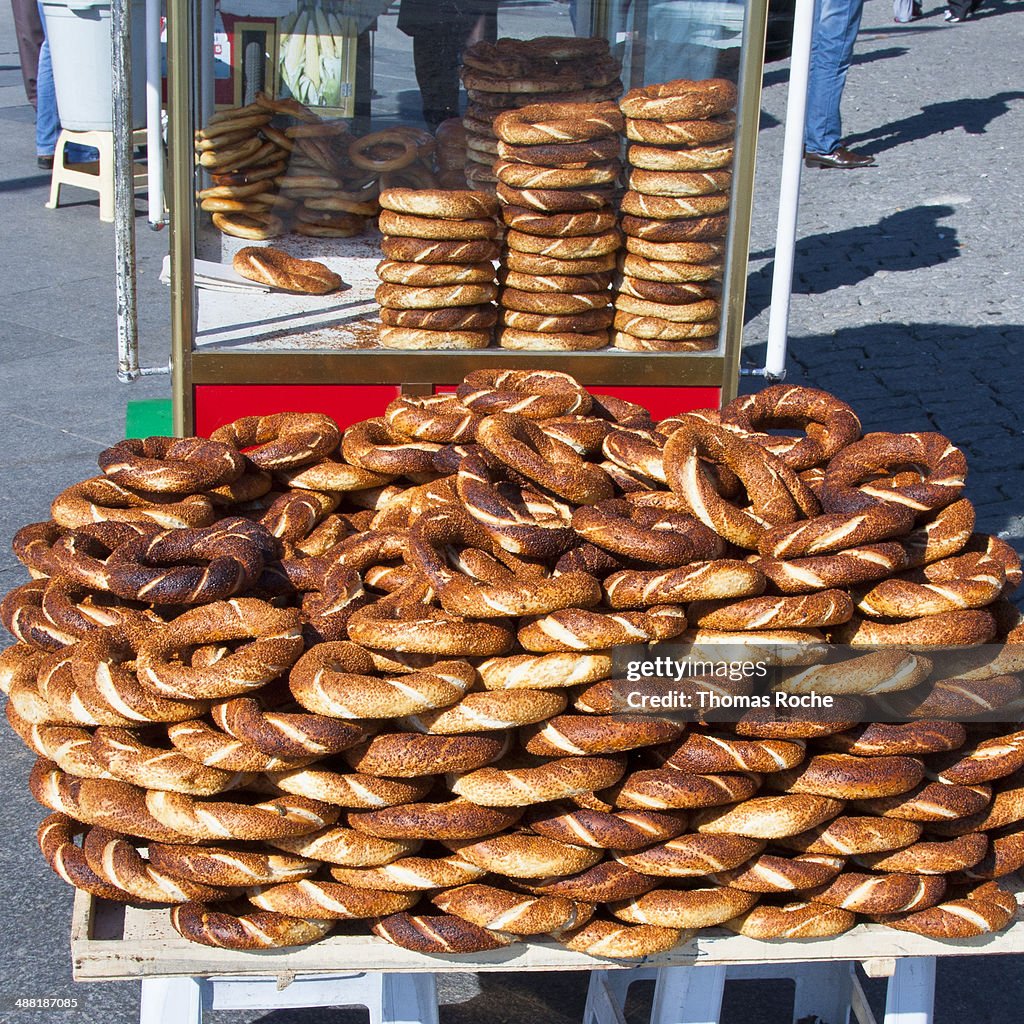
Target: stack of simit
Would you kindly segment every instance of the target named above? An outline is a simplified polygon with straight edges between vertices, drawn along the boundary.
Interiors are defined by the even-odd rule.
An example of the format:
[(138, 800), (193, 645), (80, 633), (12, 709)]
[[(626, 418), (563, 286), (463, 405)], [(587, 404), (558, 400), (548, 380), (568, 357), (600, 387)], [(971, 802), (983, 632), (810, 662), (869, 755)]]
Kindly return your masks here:
[(720, 325), (720, 281), (723, 269), (733, 154), (735, 86), (725, 79), (681, 80), (630, 90), (620, 101), (628, 139), (629, 189), (621, 200), (622, 228), (626, 236), (621, 281), (616, 299), (614, 346), (631, 351), (682, 351), (714, 348)]
[(492, 189), (498, 179), (492, 166), (498, 153), (493, 121), (502, 111), (537, 103), (596, 102), (617, 100), (622, 93), (619, 62), (612, 57), (606, 40), (598, 37), (584, 38), (541, 37), (527, 40), (504, 38), (494, 43), (482, 41), (464, 49), (462, 78), (469, 100), (463, 120), (467, 135), (466, 178), (471, 187)]
[[(345, 918), (369, 918), (376, 935), (423, 953), (470, 953), (541, 935), (593, 956), (636, 957), (673, 947), (696, 928), (720, 925), (763, 939), (839, 935), (860, 918), (954, 941), (999, 930), (1015, 917), (1014, 897), (994, 881), (1024, 867), (1024, 732), (977, 717), (979, 708), (1019, 716), (1024, 626), (1007, 597), (1021, 581), (1020, 561), (1005, 542), (974, 532), (962, 453), (940, 434), (866, 434), (847, 405), (817, 390), (780, 385), (713, 410), (652, 423), (642, 408), (587, 392), (565, 374), (480, 370), (450, 395), (396, 398), (383, 415), (340, 432), (327, 416), (286, 414), (237, 420), (204, 439), (127, 440), (100, 454), (102, 475), (66, 489), (52, 503), (52, 520), (19, 530), (14, 551), (33, 576), (0, 603), (3, 623), (19, 641), (0, 655), (9, 724), (39, 757), (29, 788), (50, 813), (38, 832), (43, 854), (62, 879), (103, 898), (170, 905), (173, 927), (191, 940), (244, 950), (315, 942)], [(621, 645), (674, 638), (782, 649), (788, 665), (768, 695), (836, 694), (831, 717), (771, 706), (693, 725), (666, 711), (626, 712), (611, 655)], [(872, 724), (864, 700), (881, 693), (907, 720)], [(700, 692), (748, 695), (755, 685), (702, 679)], [(962, 645), (955, 670), (934, 644)]]
[(613, 296), (610, 287), (621, 235), (616, 226), (614, 194), (622, 169), (619, 157), (622, 116), (613, 102), (537, 104), (503, 112), (493, 122), (498, 139), (499, 159), (494, 165), (506, 231), (501, 271), (502, 347), (512, 349), (592, 350), (607, 346)]
[(375, 298), (381, 309), (380, 344), (386, 348), (413, 349), (476, 349), (488, 347), (497, 313), (494, 303), (497, 293), (494, 262), (498, 249), (497, 201), (488, 193), (464, 190), (434, 190), (395, 188), (383, 191), (379, 198), (382, 209), (379, 220), (384, 258), (376, 268), (380, 281)]

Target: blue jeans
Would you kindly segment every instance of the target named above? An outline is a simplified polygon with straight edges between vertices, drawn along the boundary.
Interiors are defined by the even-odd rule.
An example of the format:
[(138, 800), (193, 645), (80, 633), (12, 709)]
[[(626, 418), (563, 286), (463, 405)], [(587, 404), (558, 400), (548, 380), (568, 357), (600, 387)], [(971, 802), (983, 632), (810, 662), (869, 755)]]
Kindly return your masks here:
[[(46, 24), (42, 3), (38, 3), (39, 13), (44, 30), (44, 38), (40, 51), (37, 73), (36, 148), (37, 156), (50, 156), (54, 154), (59, 133), (61, 127), (58, 110), (49, 43), (46, 34)], [(77, 163), (98, 160), (98, 151), (93, 147), (87, 147), (76, 144), (69, 144), (65, 149), (67, 163)]]
[(808, 152), (826, 154), (833, 152), (839, 145), (841, 138), (840, 104), (856, 38), (862, 17), (864, 0), (816, 0), (815, 5), (806, 112), (805, 147)]

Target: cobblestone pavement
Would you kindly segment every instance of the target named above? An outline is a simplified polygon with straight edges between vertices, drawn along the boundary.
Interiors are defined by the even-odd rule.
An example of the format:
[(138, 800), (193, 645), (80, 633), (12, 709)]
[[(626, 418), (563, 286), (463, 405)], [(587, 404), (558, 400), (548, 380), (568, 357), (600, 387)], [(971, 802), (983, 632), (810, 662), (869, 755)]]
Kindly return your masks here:
[[(868, 429), (939, 429), (967, 449), (972, 469), (969, 487), (982, 527), (1024, 545), (1024, 449), (1017, 409), (1024, 381), (1024, 297), (1017, 246), (1024, 210), (1018, 156), (1024, 149), (1024, 53), (1020, 46), (1021, 2), (987, 0), (977, 21), (946, 27), (936, 0), (927, 0), (924, 20), (894, 26), (888, 0), (869, 0), (843, 107), (848, 144), (877, 155), (879, 167), (857, 171), (805, 171), (791, 323), (789, 379), (831, 389), (854, 405)], [(151, 379), (127, 389), (115, 383), (112, 227), (98, 223), (93, 197), (72, 189), (66, 209), (43, 211), (48, 177), (34, 168), (31, 111), (22, 94), (9, 7), (0, 10), (0, 192), (3, 204), (0, 225), (0, 354), (3, 370), (0, 417), (6, 440), (0, 452), (0, 589), (24, 578), (8, 549), (16, 527), (45, 517), (50, 498), (64, 486), (94, 472), (96, 453), (122, 435), (126, 400), (166, 394), (166, 381)], [(0, 739), (9, 779), (0, 849), (0, 1023), (35, 1024), (59, 1015), (9, 1011), (14, 995), (75, 995), (85, 1007), (68, 1021), (128, 1023), (139, 1019), (137, 984), (72, 985), (67, 947), (70, 893), (41, 863), (32, 835), (40, 814), (24, 789), (31, 758), (5, 727)], [(581, 1019), (585, 976), (452, 975), (443, 983), (443, 1024), (498, 1024), (525, 1019), (561, 1024)], [(751, 368), (763, 361), (786, 90), (786, 64), (772, 64), (766, 72), (744, 359)], [(1021, 1019), (1016, 994), (1024, 980), (1024, 960), (1016, 957), (942, 961), (935, 1023), (1008, 1024)], [(168, 297), (156, 279), (167, 236), (150, 232), (140, 217), (138, 239), (144, 361), (155, 364), (167, 358)], [(788, 1020), (786, 986), (740, 983), (726, 990), (726, 1024), (774, 1024)], [(360, 1020), (351, 1010), (209, 1013), (212, 1024), (327, 1024)], [(641, 1024), (649, 1009), (650, 986), (640, 986), (626, 1010), (631, 1024)], [(511, 5), (501, 13), (503, 31), (520, 6)], [(880, 983), (869, 985), (879, 1015)], [(761, 382), (748, 376), (743, 388), (753, 390)]]

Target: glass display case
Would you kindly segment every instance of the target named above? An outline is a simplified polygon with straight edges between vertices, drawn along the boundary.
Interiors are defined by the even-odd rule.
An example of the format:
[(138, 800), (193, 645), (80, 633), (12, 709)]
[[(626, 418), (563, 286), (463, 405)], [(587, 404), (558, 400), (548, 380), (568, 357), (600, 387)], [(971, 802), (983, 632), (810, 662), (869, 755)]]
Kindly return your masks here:
[[(565, 369), (590, 386), (645, 402), (657, 414), (716, 404), (736, 393), (765, 36), (766, 0), (546, 0), (526, 6), (489, 0), (242, 0), (169, 0), (167, 32), (171, 223), (172, 361), (176, 430), (205, 433), (238, 415), (292, 409), (328, 411), (343, 423), (378, 412), (400, 389), (421, 394), (453, 385), (473, 368), (509, 366)], [(472, 312), (460, 307), (458, 288), (419, 288), (439, 295), (430, 311), (403, 309), (408, 283), (423, 283), (413, 249), (385, 242), (378, 227), (379, 191), (398, 187), (415, 191), (473, 189), (497, 196), (495, 228), (473, 251), (473, 275), (489, 260), (494, 276), (436, 279), (478, 281)], [(232, 269), (239, 249), (268, 245), (323, 264), (342, 278), (342, 288), (323, 295), (293, 293), (245, 280)], [(211, 84), (221, 70), (196, 58), (212, 25), (229, 41), (232, 82)], [(384, 230), (392, 241), (418, 219), (385, 210)], [(585, 127), (591, 107), (611, 112), (600, 134)], [(380, 311), (399, 292), (399, 310)], [(552, 145), (539, 143), (554, 122)]]

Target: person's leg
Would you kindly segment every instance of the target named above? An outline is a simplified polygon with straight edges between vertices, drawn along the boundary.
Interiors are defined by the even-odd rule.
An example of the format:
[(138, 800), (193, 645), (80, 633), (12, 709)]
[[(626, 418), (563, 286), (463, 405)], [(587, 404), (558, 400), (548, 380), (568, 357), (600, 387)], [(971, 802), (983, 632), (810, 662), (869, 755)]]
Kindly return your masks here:
[(841, 125), (840, 106), (847, 73), (863, 10), (863, 0), (816, 0), (809, 75), (805, 137), (805, 148), (809, 153), (827, 154), (836, 151), (841, 139)]
[(970, 0), (948, 0), (946, 16), (946, 20), (954, 19), (963, 20), (967, 20), (974, 9)]
[(915, 16), (913, 0), (893, 0), (893, 12), (894, 20), (901, 23), (906, 23), (912, 21)]
[(37, 73), (36, 146), (37, 157), (46, 159), (53, 156), (60, 128), (49, 44), (45, 34), (45, 23), (40, 6), (40, 15), (44, 28), (44, 38), (40, 50)]
[(20, 64), (26, 96), (30, 104), (35, 108), (37, 93), (36, 84), (40, 50), (44, 36), (36, 0), (11, 0), (11, 4), (18, 44)]
[(415, 76), (420, 89), (424, 119), (431, 131), (443, 121), (458, 114), (458, 102), (459, 84), (457, 51), (459, 42), (453, 35), (450, 25), (440, 25), (437, 29), (419, 30), (413, 37), (413, 52)]

